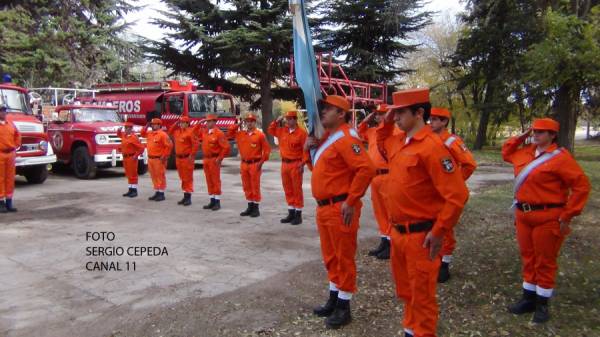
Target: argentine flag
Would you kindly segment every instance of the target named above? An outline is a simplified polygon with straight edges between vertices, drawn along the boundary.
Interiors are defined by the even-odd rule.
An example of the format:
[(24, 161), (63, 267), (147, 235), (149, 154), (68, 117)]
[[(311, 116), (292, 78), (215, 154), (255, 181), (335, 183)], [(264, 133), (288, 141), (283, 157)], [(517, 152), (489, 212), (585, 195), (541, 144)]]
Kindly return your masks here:
[(304, 3), (304, 0), (289, 0), (290, 11), (293, 16), (294, 65), (296, 80), (303, 93), (308, 117), (308, 133), (319, 138), (323, 135), (323, 128), (320, 122), (317, 105), (317, 101), (322, 98), (319, 78), (317, 72), (314, 51)]

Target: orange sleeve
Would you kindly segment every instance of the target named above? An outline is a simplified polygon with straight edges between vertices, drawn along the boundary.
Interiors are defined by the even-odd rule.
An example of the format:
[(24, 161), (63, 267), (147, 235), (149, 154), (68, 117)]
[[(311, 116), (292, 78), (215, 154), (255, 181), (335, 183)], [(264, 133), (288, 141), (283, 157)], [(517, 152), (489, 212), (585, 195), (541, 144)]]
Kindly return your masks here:
[(267, 130), (268, 134), (269, 134), (272, 136), (277, 137), (279, 138), (278, 134), (280, 129), (276, 120), (275, 120), (271, 122)]
[(192, 129), (193, 130), (189, 133), (191, 138), (192, 147), (191, 152), (192, 150), (191, 154), (194, 155), (198, 152), (200, 146), (200, 142), (199, 137), (198, 138), (196, 131)]
[[(438, 192), (445, 201), (444, 205), (437, 217), (436, 221), (432, 230), (432, 234), (437, 237), (441, 237), (458, 222), (463, 209), (468, 197), (468, 190), (460, 172), (450, 154), (442, 144), (435, 146), (430, 149), (430, 153), (422, 158), (433, 184)], [(454, 165), (454, 170), (448, 172), (445, 168), (444, 161), (451, 160)]]
[(236, 138), (238, 132), (239, 126), (238, 124), (233, 124), (235, 125), (232, 125), (228, 128), (226, 136), (228, 138)]
[(266, 136), (262, 133), (261, 134), (260, 140), (261, 142), (262, 156), (262, 160), (265, 161), (269, 160), (271, 152), (271, 148), (270, 145), (267, 140)]
[(358, 125), (358, 129), (357, 130), (359, 134), (359, 135), (363, 141), (364, 142), (368, 142), (368, 137), (367, 132), (369, 129), (368, 125), (367, 123), (363, 121)]
[(449, 150), (453, 157), (458, 163), (460, 165), (462, 176), (465, 181), (472, 175), (475, 170), (477, 166), (476, 162), (471, 152), (467, 148), (462, 139), (458, 138), (450, 145)]
[[(337, 142), (334, 145), (348, 166), (354, 173), (354, 177), (351, 184), (346, 202), (350, 206), (354, 206), (359, 199), (363, 196), (372, 180), (376, 175), (376, 169), (366, 151), (364, 146), (360, 140), (352, 137), (347, 136), (341, 139)], [(358, 146), (359, 152), (355, 150)]]
[(16, 149), (18, 149), (22, 144), (21, 136), (19, 130), (13, 125), (15, 131), (14, 134), (14, 141)]
[(520, 145), (523, 144), (528, 136), (516, 136), (509, 139), (503, 144), (502, 149), (502, 157), (505, 162), (513, 163), (512, 162), (512, 157), (514, 153), (518, 150)]
[(162, 132), (162, 140), (164, 147), (164, 151), (163, 156), (165, 156), (167, 157), (171, 155), (171, 152), (173, 148), (173, 144), (167, 133)]
[(145, 127), (141, 130), (140, 135), (141, 137), (146, 138), (147, 138), (148, 130), (148, 129), (149, 128)]
[(175, 123), (171, 125), (167, 131), (167, 135), (168, 134), (172, 136), (174, 136), (175, 132), (178, 128), (178, 123)]
[(136, 147), (137, 151), (136, 152), (136, 156), (137, 156), (141, 155), (144, 151), (145, 147), (144, 146), (141, 142), (137, 136), (134, 136), (134, 141), (132, 144)]
[(569, 154), (567, 152), (567, 159), (562, 165), (558, 165), (558, 174), (568, 187), (571, 190), (565, 207), (559, 218), (564, 221), (569, 221), (574, 217), (580, 215), (588, 200), (591, 189), (590, 181), (574, 158)]
[(218, 138), (218, 142), (221, 148), (221, 151), (218, 157), (218, 160), (221, 160), (226, 157), (230, 153), (231, 147), (225, 136), (222, 132), (220, 132)]

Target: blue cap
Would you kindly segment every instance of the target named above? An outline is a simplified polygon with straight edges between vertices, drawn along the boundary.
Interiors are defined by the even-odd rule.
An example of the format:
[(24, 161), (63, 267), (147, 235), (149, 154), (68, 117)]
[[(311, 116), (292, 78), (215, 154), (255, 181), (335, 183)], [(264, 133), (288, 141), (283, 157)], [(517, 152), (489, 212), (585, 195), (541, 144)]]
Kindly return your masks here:
[(3, 76), (3, 83), (12, 83), (12, 78), (10, 74), (6, 73)]

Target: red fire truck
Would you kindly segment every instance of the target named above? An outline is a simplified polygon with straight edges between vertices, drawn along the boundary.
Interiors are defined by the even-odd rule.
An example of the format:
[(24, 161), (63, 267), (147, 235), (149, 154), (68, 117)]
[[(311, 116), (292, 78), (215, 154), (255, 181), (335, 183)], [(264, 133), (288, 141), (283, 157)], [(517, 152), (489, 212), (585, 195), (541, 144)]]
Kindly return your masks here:
[(48, 176), (47, 165), (56, 162), (56, 157), (51, 146), (49, 146), (42, 122), (34, 116), (31, 110), (28, 93), (27, 89), (8, 83), (4, 83), (0, 85), (0, 105), (6, 106), (8, 110), (7, 120), (13, 123), (20, 132), (22, 145), (17, 151), (16, 164), (16, 174), (25, 176), (28, 183), (35, 184), (39, 184), (44, 182)]
[[(54, 115), (48, 125), (47, 133), (60, 165), (70, 165), (77, 177), (81, 179), (91, 179), (95, 177), (98, 168), (109, 168), (122, 164), (123, 157), (119, 150), (121, 141), (117, 134), (117, 130), (122, 129), (124, 125), (115, 107), (107, 106), (75, 104), (71, 105), (64, 105), (56, 107)], [(147, 156), (145, 152), (140, 158), (140, 163), (138, 167), (138, 172), (144, 175), (147, 171)], [(142, 126), (135, 126), (133, 131), (139, 134), (142, 130)], [(141, 139), (143, 143), (146, 139)]]
[[(160, 118), (163, 122), (163, 126), (167, 128), (176, 123), (180, 116), (188, 116), (191, 120), (191, 126), (204, 122), (206, 114), (214, 114), (218, 116), (217, 126), (224, 130), (235, 122), (240, 113), (239, 106), (235, 103), (232, 95), (226, 93), (209, 90), (198, 90), (192, 82), (186, 81), (169, 80), (160, 82), (138, 82), (118, 84), (99, 84), (94, 87), (95, 98), (86, 97), (81, 100), (95, 104), (105, 104), (109, 102), (118, 109), (119, 114), (126, 120), (135, 124), (143, 126), (153, 118)], [(237, 155), (237, 148), (234, 141), (230, 140), (232, 148), (232, 156)], [(174, 167), (174, 159), (169, 161), (169, 166)], [(203, 157), (200, 150), (196, 158)]]

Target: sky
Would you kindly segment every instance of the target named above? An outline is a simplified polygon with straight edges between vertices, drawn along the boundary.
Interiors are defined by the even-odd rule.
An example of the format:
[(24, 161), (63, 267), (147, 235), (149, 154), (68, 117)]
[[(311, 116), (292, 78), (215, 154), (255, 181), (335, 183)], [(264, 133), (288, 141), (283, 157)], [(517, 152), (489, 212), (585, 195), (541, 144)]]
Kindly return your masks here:
[[(162, 30), (151, 23), (152, 19), (161, 16), (156, 10), (166, 10), (167, 8), (162, 2), (154, 0), (139, 0), (134, 3), (139, 6), (145, 6), (143, 9), (135, 13), (132, 13), (127, 16), (126, 21), (133, 24), (132, 25), (129, 30), (132, 34), (140, 35), (147, 38), (156, 40), (162, 38), (163, 34)], [(449, 13), (455, 14), (463, 9), (463, 5), (459, 3), (459, 0), (430, 0), (430, 4), (426, 6), (427, 10), (435, 11), (440, 13), (433, 20), (439, 19), (442, 13), (451, 12)]]

